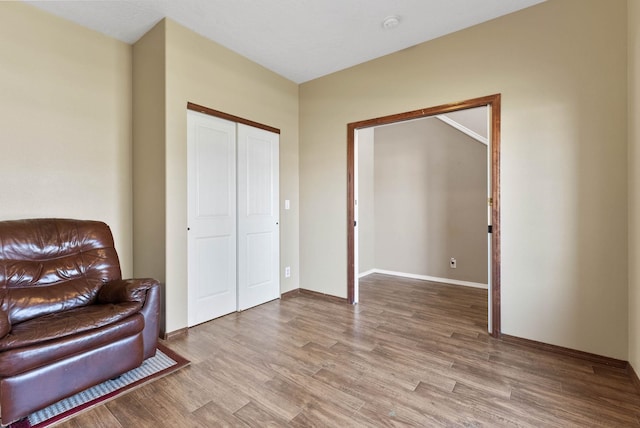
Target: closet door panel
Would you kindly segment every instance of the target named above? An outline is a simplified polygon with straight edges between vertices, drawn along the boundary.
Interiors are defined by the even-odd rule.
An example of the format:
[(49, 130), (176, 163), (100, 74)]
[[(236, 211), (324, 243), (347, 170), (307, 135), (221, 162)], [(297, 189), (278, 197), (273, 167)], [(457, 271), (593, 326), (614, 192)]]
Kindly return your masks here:
[(236, 176), (236, 123), (192, 111), (187, 111), (188, 134), (187, 138), (188, 200), (188, 325), (192, 326), (232, 312), (237, 311), (237, 285), (236, 263), (237, 243)]
[(261, 304), (279, 297), (280, 292), (279, 275), (279, 135), (271, 132), (241, 124), (238, 124), (238, 246), (238, 308), (242, 310)]

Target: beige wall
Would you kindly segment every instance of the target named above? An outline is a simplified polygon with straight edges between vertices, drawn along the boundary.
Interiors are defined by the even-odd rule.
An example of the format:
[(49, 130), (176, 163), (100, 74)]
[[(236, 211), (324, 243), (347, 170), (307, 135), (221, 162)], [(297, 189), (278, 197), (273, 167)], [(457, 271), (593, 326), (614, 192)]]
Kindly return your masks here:
[[(164, 299), (166, 280), (165, 263), (166, 250), (165, 239), (166, 235), (165, 208), (166, 204), (165, 189), (165, 109), (165, 22), (164, 19), (133, 45), (133, 232), (134, 276), (139, 277), (151, 277), (160, 280)], [(165, 311), (161, 311), (161, 325), (164, 325)]]
[[(437, 119), (431, 118), (375, 128), (375, 264), (377, 269), (431, 277), (487, 284), (487, 146)], [(457, 259), (457, 269), (451, 269), (448, 262), (452, 256)]]
[(636, 0), (628, 0), (628, 69), (629, 87), (628, 91), (629, 145), (628, 157), (629, 163), (629, 252), (628, 256), (629, 264), (629, 354), (628, 359), (636, 372), (640, 372), (640, 217), (640, 122), (638, 118), (640, 111), (640, 81), (638, 77), (640, 70), (640, 3)]
[(346, 298), (346, 123), (493, 94), (502, 93), (502, 273), (502, 329), (504, 333), (617, 358), (627, 359), (627, 127), (626, 1), (552, 0), (530, 8), (304, 84), (300, 88), (300, 241), (301, 287)]
[(281, 292), (299, 288), (298, 230), (298, 86), (293, 83), (223, 47), (202, 37), (172, 21), (166, 20), (166, 271), (166, 331), (170, 332), (187, 326), (187, 238), (186, 231), (187, 223), (186, 102), (191, 102), (280, 129), (280, 198), (291, 200), (291, 209), (285, 211), (281, 205), (280, 227), (281, 253), (280, 258), (281, 266), (291, 266), (291, 278), (284, 278), (281, 268)]
[(375, 207), (374, 164), (375, 149), (374, 148), (374, 128), (366, 128), (357, 131), (357, 142), (358, 146), (357, 161), (358, 174), (357, 197), (358, 213), (357, 217), (358, 229), (358, 273), (365, 273), (376, 268), (375, 261)]
[(64, 217), (101, 220), (109, 224), (113, 232), (124, 276), (132, 275), (131, 164), (132, 118), (131, 109), (131, 46), (43, 12), (21, 2), (1, 2), (0, 8), (0, 180), (2, 187), (0, 194), (0, 219), (12, 219), (34, 217)]

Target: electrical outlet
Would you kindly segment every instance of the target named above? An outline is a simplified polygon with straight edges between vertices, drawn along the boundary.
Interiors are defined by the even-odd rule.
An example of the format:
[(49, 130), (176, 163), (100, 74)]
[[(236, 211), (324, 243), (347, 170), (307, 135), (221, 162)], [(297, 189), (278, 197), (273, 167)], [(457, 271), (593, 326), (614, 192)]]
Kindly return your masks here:
[(286, 267), (285, 268), (285, 278), (289, 278), (291, 275), (291, 270), (289, 266), (288, 266)]
[(457, 262), (456, 258), (453, 258), (453, 256), (450, 260), (450, 268), (454, 268), (453, 269), (457, 268)]

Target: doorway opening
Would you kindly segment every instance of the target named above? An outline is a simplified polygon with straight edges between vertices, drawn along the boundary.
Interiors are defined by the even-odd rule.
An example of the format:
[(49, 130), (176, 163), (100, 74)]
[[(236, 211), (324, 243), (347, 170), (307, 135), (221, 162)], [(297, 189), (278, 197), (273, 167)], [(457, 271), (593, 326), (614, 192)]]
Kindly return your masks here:
[(500, 306), (500, 183), (499, 179), (500, 163), (500, 94), (488, 96), (377, 118), (347, 124), (347, 173), (347, 258), (347, 273), (348, 299), (349, 303), (354, 304), (358, 302), (358, 272), (356, 272), (356, 216), (357, 212), (356, 199), (356, 155), (357, 131), (383, 125), (387, 125), (481, 107), (487, 107), (489, 115), (488, 162), (489, 187), (488, 206), (488, 222), (489, 270), (488, 274), (489, 284), (489, 295), (488, 328), (491, 335), (495, 337), (499, 336), (501, 331)]

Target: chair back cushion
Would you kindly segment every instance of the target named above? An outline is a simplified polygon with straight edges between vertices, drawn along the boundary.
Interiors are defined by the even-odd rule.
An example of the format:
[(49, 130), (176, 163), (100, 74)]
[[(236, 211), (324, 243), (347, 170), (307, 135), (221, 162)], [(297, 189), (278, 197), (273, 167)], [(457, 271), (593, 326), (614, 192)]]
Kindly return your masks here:
[(121, 279), (119, 260), (115, 250), (113, 238), (109, 227), (104, 223), (96, 221), (61, 219), (30, 219), (0, 222), (0, 308), (7, 313), (11, 325), (44, 315), (94, 303), (100, 288), (105, 282)]

